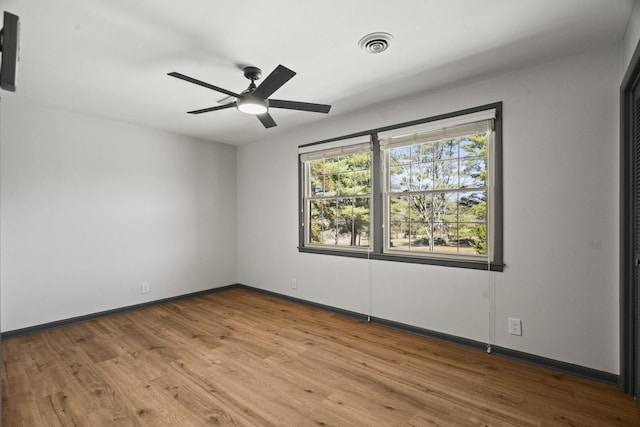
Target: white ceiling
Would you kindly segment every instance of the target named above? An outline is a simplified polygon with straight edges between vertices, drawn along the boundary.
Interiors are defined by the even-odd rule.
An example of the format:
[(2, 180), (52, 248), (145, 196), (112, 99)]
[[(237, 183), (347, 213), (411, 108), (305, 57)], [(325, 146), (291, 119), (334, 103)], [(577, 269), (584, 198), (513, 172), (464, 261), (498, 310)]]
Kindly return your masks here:
[[(33, 104), (107, 118), (224, 143), (241, 144), (281, 134), (302, 125), (400, 97), (409, 96), (527, 66), (621, 41), (633, 6), (633, 0), (327, 0), (317, 1), (283, 0), (262, 1), (250, 0), (2, 0), (0, 8), (21, 16), (21, 42), (18, 91), (0, 93), (3, 101)], [(213, 106), (225, 95), (167, 76), (167, 72), (176, 71), (238, 93), (250, 83), (242, 76), (241, 65), (260, 66), (264, 77), (280, 63), (299, 73), (274, 94), (274, 98), (334, 105), (329, 115), (276, 109), (270, 112), (279, 126), (266, 130), (256, 118), (232, 109), (191, 116), (186, 111)], [(396, 38), (388, 51), (373, 56), (358, 49), (358, 40), (369, 32), (389, 32)]]

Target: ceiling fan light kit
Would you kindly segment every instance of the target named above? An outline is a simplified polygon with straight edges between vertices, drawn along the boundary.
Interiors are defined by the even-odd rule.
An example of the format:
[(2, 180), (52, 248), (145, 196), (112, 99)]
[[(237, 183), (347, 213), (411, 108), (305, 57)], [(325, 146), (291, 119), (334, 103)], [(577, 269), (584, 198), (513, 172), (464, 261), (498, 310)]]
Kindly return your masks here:
[(237, 99), (236, 104), (237, 109), (242, 112), (248, 114), (256, 115), (263, 114), (268, 112), (268, 101), (263, 99), (257, 98), (250, 95), (245, 95)]
[(250, 66), (243, 69), (244, 76), (251, 81), (250, 86), (239, 94), (210, 84), (176, 72), (167, 73), (168, 75), (224, 94), (235, 99), (235, 101), (227, 104), (190, 111), (189, 114), (198, 114), (235, 107), (239, 111), (256, 116), (266, 129), (277, 125), (269, 113), (269, 108), (275, 108), (324, 113), (328, 113), (332, 105), (310, 103), (295, 101), (269, 99), (269, 97), (297, 73), (279, 64), (263, 81), (258, 87), (254, 82), (260, 78), (262, 73), (259, 68)]

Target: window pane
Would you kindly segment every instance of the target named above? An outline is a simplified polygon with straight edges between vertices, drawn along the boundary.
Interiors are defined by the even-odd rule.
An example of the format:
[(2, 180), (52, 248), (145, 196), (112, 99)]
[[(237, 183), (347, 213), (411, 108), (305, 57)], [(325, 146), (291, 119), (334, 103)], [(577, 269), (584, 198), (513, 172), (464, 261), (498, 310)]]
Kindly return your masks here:
[(487, 173), (486, 167), (487, 167), (485, 158), (469, 158), (465, 159), (461, 159), (461, 166), (459, 174), (460, 183), (460, 187), (482, 187), (486, 185)]
[(337, 245), (346, 246), (368, 246), (369, 240), (369, 197), (364, 198), (352, 198), (342, 199), (337, 202), (337, 216), (336, 220), (337, 238)]
[(415, 145), (414, 145), (412, 149), (412, 160), (415, 162), (432, 162), (434, 159), (434, 144), (435, 143), (431, 142)]
[(486, 157), (486, 142), (487, 136), (484, 132), (483, 134), (470, 135), (460, 138), (459, 149), (459, 158), (476, 157)]
[(411, 146), (403, 146), (405, 147), (394, 148), (390, 149), (390, 159), (391, 165), (398, 165), (408, 163), (411, 161)]
[(463, 192), (459, 193), (458, 211), (460, 222), (484, 222), (486, 218), (486, 191), (478, 191), (474, 192)]
[(409, 164), (401, 166), (392, 166), (391, 168), (389, 177), (390, 191), (395, 192), (399, 192), (408, 191), (410, 188), (410, 173), (411, 169)]
[(459, 239), (460, 253), (466, 255), (485, 255), (487, 247), (486, 226), (486, 191), (477, 191), (475, 192), (461, 192), (459, 195), (459, 216), (460, 220), (459, 229)]
[(353, 204), (352, 199), (342, 199), (337, 202), (337, 211), (336, 226), (338, 235), (337, 236), (336, 244), (344, 246), (351, 244), (352, 234), (352, 226), (351, 221), (353, 210)]
[(455, 139), (445, 140), (439, 141), (434, 144), (434, 160), (449, 159), (458, 159), (458, 138)]
[(438, 193), (414, 194), (407, 196), (389, 196), (389, 219), (390, 227), (389, 244), (392, 249), (426, 252), (441, 252), (457, 254), (458, 250), (458, 192), (440, 192)]
[(315, 160), (310, 162), (309, 171), (310, 169), (310, 177), (309, 177), (311, 193), (313, 195), (322, 195), (324, 192), (324, 162), (321, 158), (320, 160)]
[[(435, 252), (457, 252), (457, 232), (458, 208), (457, 204), (458, 200), (458, 193), (435, 193), (433, 199), (433, 244)], [(453, 246), (454, 250), (451, 249)]]
[(440, 217), (435, 217), (434, 220), (438, 220), (445, 221), (448, 223), (454, 223), (458, 221), (458, 198), (459, 196), (457, 192), (451, 192), (449, 193), (436, 193), (434, 196), (435, 203), (439, 209), (438, 213)]
[(457, 234), (458, 228), (456, 222), (449, 222), (445, 220), (434, 223), (433, 238), (434, 242), (433, 249), (434, 252), (443, 253), (450, 253), (457, 254), (458, 250), (458, 238)]
[(413, 222), (428, 222), (432, 219), (433, 215), (433, 199), (432, 195), (428, 193), (429, 194), (424, 194), (414, 195), (410, 196), (409, 201), (409, 219)]
[(357, 153), (350, 156), (353, 160), (352, 161), (353, 165), (352, 166), (352, 170), (371, 170), (371, 159), (372, 157), (370, 152), (365, 153)]
[(469, 255), (486, 255), (487, 251), (486, 223), (462, 223), (459, 225), (460, 231), (460, 254)]
[[(371, 193), (371, 175), (370, 170), (355, 170), (350, 172), (343, 172), (335, 176), (337, 183), (337, 195), (343, 195), (369, 194)], [(327, 195), (333, 195), (336, 193), (330, 193)]]
[(413, 191), (428, 190), (434, 188), (433, 173), (433, 162), (426, 162), (424, 163), (415, 163), (411, 164), (411, 182), (410, 189)]
[(352, 220), (353, 226), (353, 235), (352, 246), (367, 247), (369, 246), (370, 215), (370, 201), (369, 197), (354, 198), (353, 216)]
[(324, 195), (327, 196), (334, 196), (338, 193), (339, 189), (339, 174), (330, 174), (325, 176)]
[(389, 222), (390, 226), (389, 245), (396, 248), (402, 248), (409, 245), (408, 234), (409, 236), (409, 197), (405, 196), (391, 196), (389, 199)]
[(353, 165), (352, 156), (348, 155), (346, 156), (342, 156), (338, 157), (338, 170), (341, 172), (353, 171)]
[(439, 161), (434, 164), (434, 188), (458, 188), (458, 160), (449, 160), (447, 161)]
[(313, 243), (325, 243), (325, 239), (327, 236), (327, 230), (330, 230), (332, 226), (332, 220), (333, 214), (329, 201), (315, 200), (311, 202), (311, 218), (309, 230), (309, 241)]
[(354, 179), (353, 172), (346, 173), (341, 173), (338, 177), (338, 195), (353, 195), (355, 190), (354, 183)]
[(363, 171), (358, 171), (353, 173), (354, 189), (354, 193), (359, 195), (366, 194), (371, 194), (371, 175), (370, 170), (365, 170)]
[(337, 157), (314, 160), (309, 162), (309, 167), (310, 173), (308, 195), (312, 197), (316, 196), (323, 197), (330, 197), (340, 195), (352, 195), (358, 192), (361, 194), (369, 194), (371, 189), (371, 152), (366, 152)]
[(391, 248), (405, 250), (409, 248), (409, 241), (408, 237), (409, 231), (409, 222), (398, 222), (391, 226), (389, 243)]
[(323, 196), (324, 194), (324, 187), (322, 183), (322, 181), (312, 181), (311, 184), (311, 194), (314, 196)]
[(427, 222), (412, 222), (410, 225), (410, 250), (415, 251), (430, 251), (430, 240), (432, 224)]
[[(371, 162), (372, 157), (371, 151), (309, 161), (309, 187), (306, 192), (309, 202), (308, 220), (309, 226), (307, 240), (313, 244), (340, 246), (369, 246), (370, 226)], [(366, 197), (353, 197), (360, 194)]]
[(405, 196), (391, 196), (389, 206), (389, 218), (392, 226), (397, 223), (404, 222), (409, 220), (409, 198)]
[(327, 158), (325, 159), (324, 160), (324, 167), (323, 174), (327, 175), (330, 174), (334, 174), (338, 172), (339, 170), (339, 159), (337, 158)]
[[(479, 134), (439, 141), (412, 145), (409, 150), (405, 147), (390, 149), (391, 163), (388, 178), (391, 192), (421, 192), (425, 193), (389, 197), (389, 230), (388, 241), (391, 249), (419, 252), (430, 252), (457, 255), (481, 255), (486, 245), (486, 190), (458, 192), (460, 188), (481, 188), (486, 186), (487, 176), (486, 147), (486, 134)], [(453, 191), (431, 192), (435, 189), (444, 189)]]

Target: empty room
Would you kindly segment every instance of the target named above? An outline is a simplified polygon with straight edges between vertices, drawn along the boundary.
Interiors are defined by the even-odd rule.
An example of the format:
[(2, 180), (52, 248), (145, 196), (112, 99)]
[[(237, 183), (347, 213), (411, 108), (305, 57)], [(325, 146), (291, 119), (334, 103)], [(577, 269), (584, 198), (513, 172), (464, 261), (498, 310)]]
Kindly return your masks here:
[(0, 321), (2, 364), (2, 426), (625, 426), (640, 425), (640, 124), (640, 3), (633, 0), (500, 0), (300, 1), (2, 0), (0, 88)]

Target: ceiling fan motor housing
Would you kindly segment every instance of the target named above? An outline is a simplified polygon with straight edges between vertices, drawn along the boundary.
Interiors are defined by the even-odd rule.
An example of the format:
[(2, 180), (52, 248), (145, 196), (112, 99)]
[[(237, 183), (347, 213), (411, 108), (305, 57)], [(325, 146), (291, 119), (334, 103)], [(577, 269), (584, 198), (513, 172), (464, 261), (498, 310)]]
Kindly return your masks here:
[(261, 69), (256, 67), (251, 66), (243, 67), (244, 75), (248, 80), (254, 81), (260, 79), (262, 74)]

